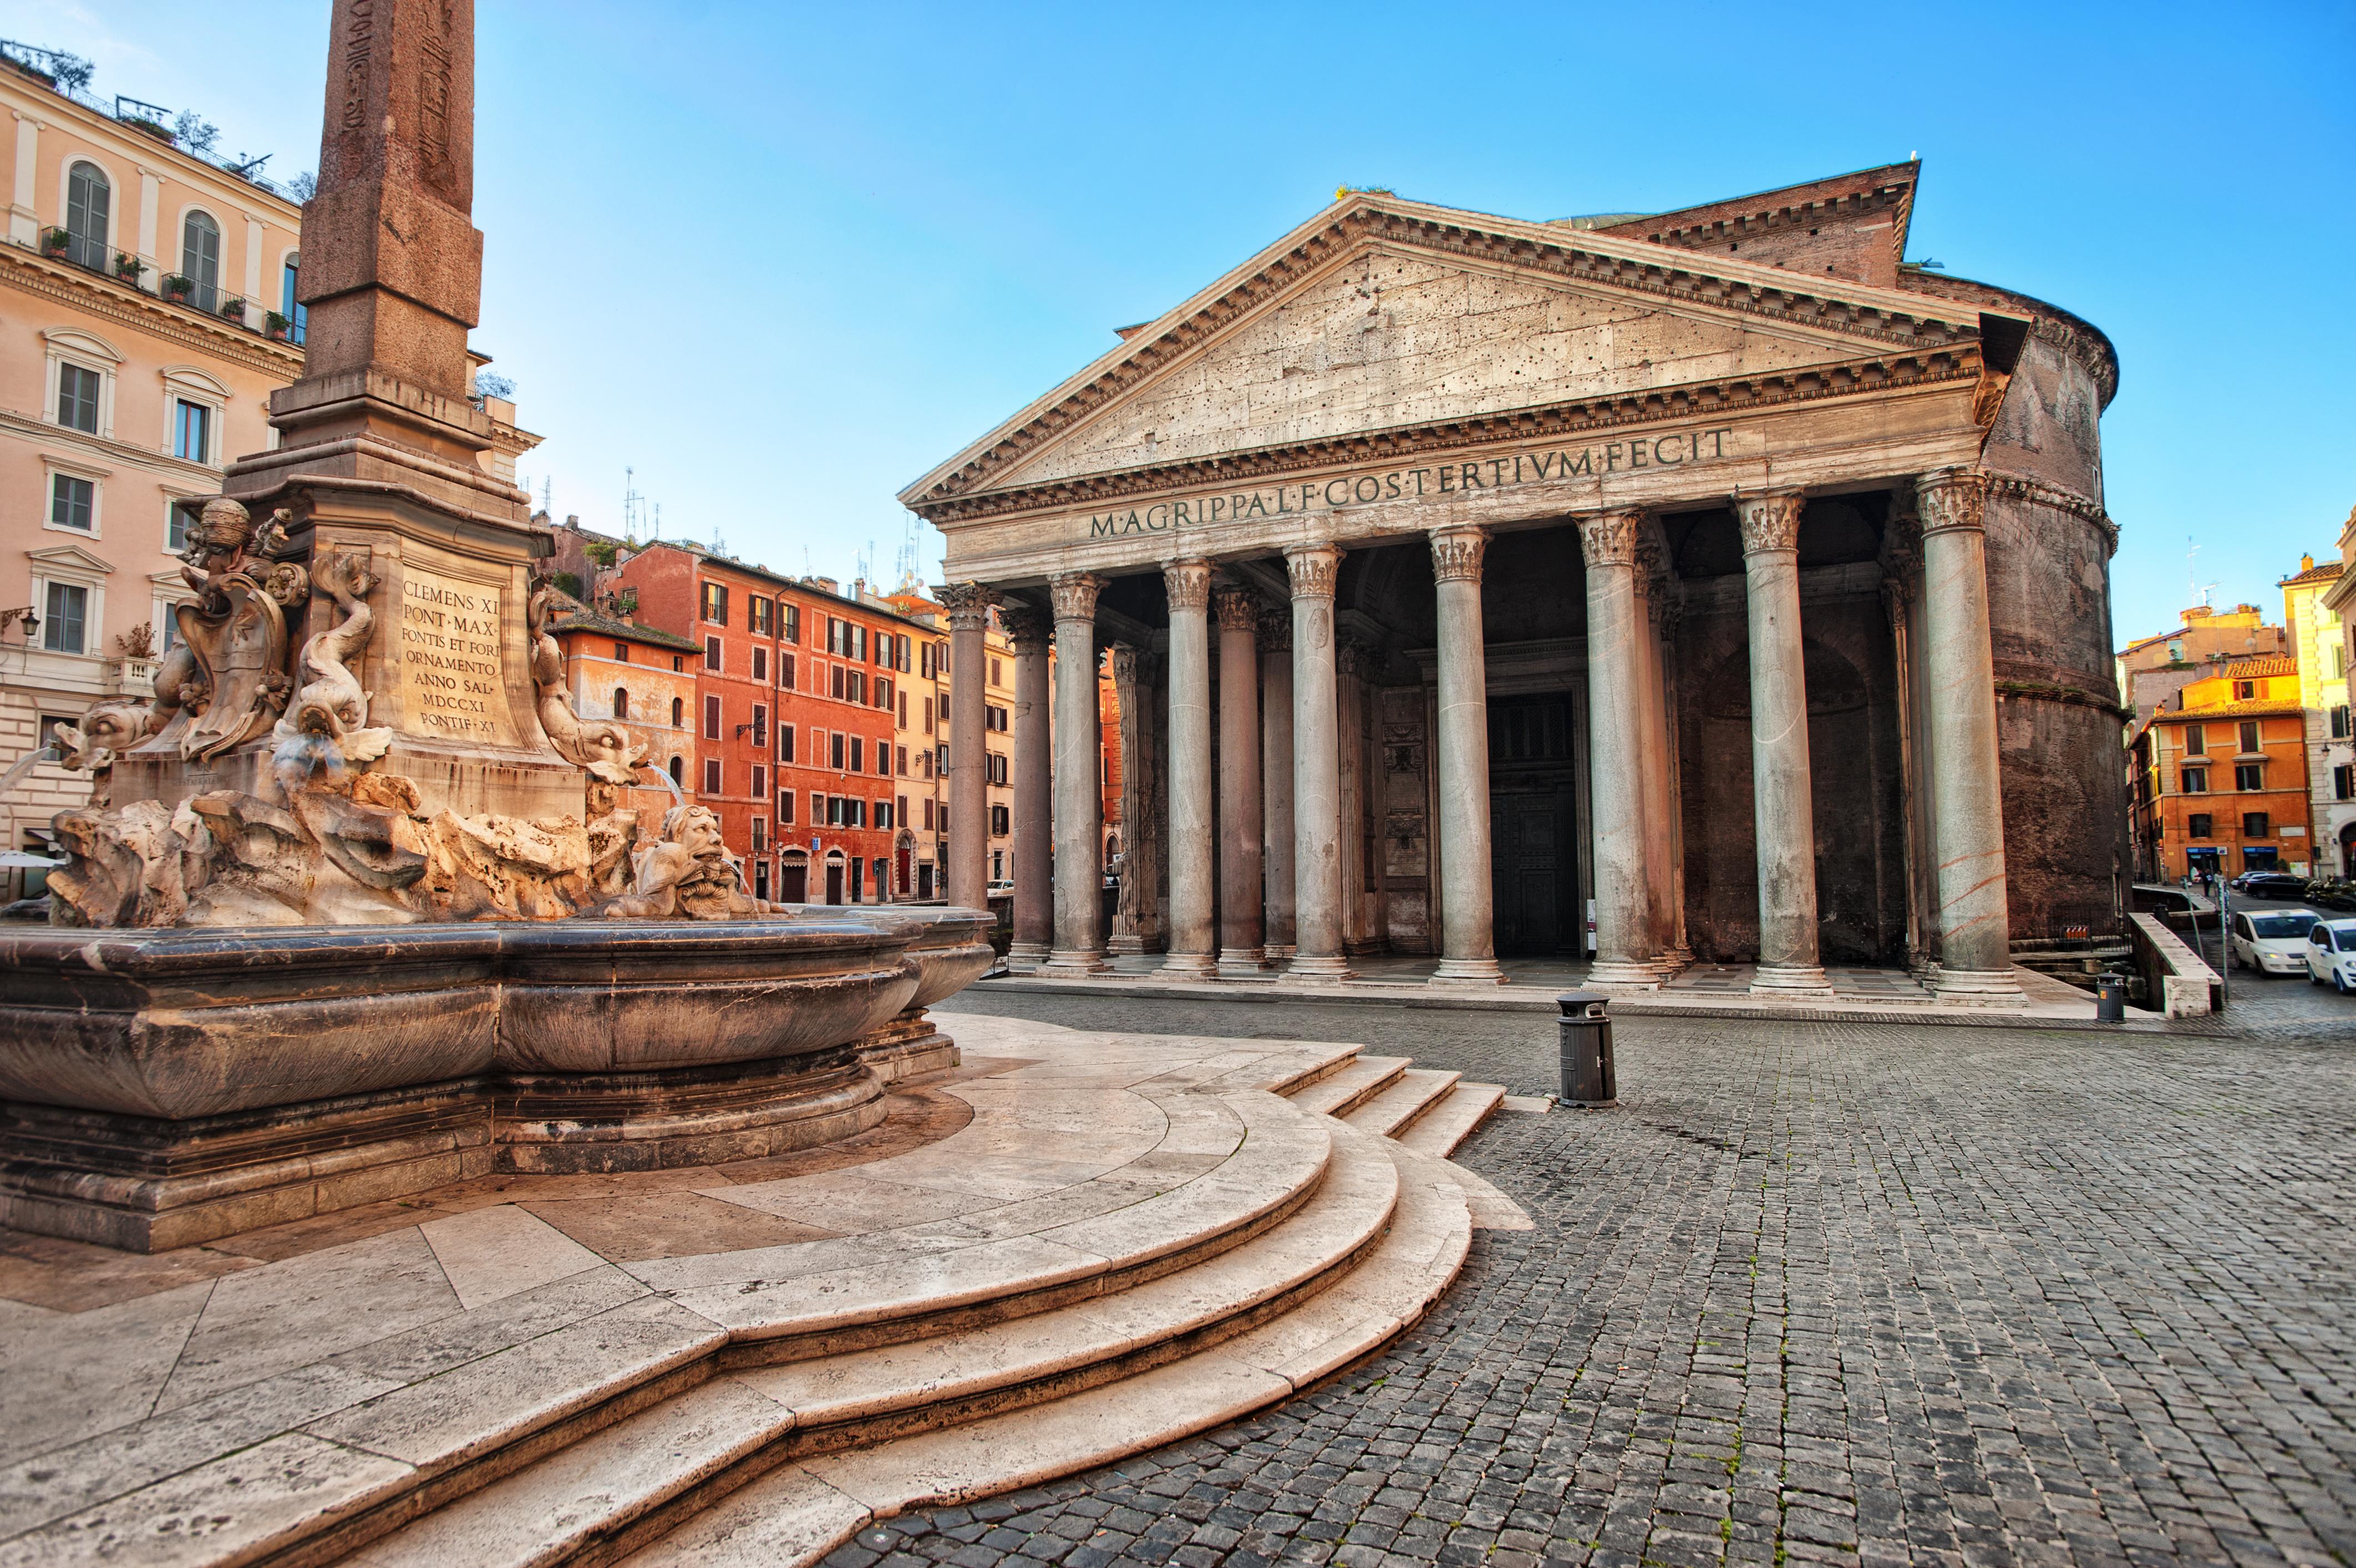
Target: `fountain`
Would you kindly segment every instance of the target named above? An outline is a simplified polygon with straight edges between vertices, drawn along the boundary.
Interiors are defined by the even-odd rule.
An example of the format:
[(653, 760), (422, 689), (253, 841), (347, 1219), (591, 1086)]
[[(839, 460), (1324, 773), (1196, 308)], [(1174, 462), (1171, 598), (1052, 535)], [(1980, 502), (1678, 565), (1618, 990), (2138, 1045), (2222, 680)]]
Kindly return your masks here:
[(626, 725), (577, 719), (565, 698), (525, 495), (489, 472), (490, 421), (468, 400), (466, 334), (477, 319), (481, 235), (472, 225), (472, 7), (402, 0), (336, 5), (318, 191), (305, 210), (303, 283), (309, 317), (305, 376), (272, 398), (280, 446), (231, 465), (222, 492), (195, 508), (181, 571), (193, 592), (149, 703), (106, 701), (56, 734), (61, 761), (92, 774), (92, 802), (54, 819), (69, 863), (49, 875), (53, 926), (0, 933), (0, 1224), (142, 1251), (162, 1250), (489, 1174), (645, 1170), (766, 1156), (850, 1134), (882, 1120), (884, 1081), (956, 1061), (922, 1010), (977, 977), (991, 961), (982, 911), (781, 908), (752, 897), (709, 810), (681, 800), (653, 822), (619, 804), (647, 750)]

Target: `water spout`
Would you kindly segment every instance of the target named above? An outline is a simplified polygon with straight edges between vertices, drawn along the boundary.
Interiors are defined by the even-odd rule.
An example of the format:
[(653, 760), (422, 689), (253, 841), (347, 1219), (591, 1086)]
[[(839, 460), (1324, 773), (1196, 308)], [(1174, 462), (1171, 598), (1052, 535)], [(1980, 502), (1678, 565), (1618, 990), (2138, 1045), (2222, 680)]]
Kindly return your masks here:
[(4, 774), (0, 774), (0, 799), (6, 798), (23, 776), (37, 764), (60, 762), (62, 755), (57, 744), (53, 742), (20, 758)]

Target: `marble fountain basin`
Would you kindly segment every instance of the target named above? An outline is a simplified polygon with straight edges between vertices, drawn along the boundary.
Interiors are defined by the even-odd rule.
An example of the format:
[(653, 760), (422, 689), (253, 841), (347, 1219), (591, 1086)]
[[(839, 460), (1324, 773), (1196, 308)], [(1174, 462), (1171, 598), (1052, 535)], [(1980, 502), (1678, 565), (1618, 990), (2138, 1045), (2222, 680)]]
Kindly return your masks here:
[(873, 912), (855, 918), (710, 922), (575, 920), (381, 927), (100, 931), (40, 929), (0, 936), (0, 1099), (155, 1118), (189, 1119), (503, 1072), (609, 1074), (701, 1068), (822, 1055), (894, 1018), (939, 971), (909, 952), (930, 928)]
[(988, 966), (985, 915), (877, 907), (725, 922), (566, 920), (385, 927), (131, 930), (35, 929), (0, 934), (0, 1224), (142, 1251), (158, 1251), (502, 1172), (560, 1175), (674, 1168), (773, 1156), (861, 1133), (884, 1119), (888, 1080), (955, 1062), (955, 1047), (922, 1018), (922, 1001), (945, 997)]

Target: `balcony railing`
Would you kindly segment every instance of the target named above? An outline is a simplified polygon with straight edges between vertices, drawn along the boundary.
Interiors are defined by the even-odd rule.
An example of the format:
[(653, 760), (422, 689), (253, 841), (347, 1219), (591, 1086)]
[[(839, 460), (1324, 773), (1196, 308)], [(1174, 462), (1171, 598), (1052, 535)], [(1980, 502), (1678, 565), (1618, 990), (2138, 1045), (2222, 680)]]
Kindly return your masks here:
[[(249, 324), (246, 310), (258, 303), (198, 280), (188, 279), (186, 291), (165, 286), (165, 280), (179, 275), (166, 274), (153, 292), (168, 302), (182, 305), (263, 337), (301, 345), (305, 338), (300, 311), (293, 321), (264, 308), (262, 327), (256, 328)], [(122, 267), (123, 253), (111, 251), (101, 240), (59, 230), (45, 231), (40, 249), (43, 256), (110, 278), (125, 286), (140, 287), (140, 278), (149, 270), (140, 263), (134, 271)], [(224, 312), (234, 302), (239, 309)]]

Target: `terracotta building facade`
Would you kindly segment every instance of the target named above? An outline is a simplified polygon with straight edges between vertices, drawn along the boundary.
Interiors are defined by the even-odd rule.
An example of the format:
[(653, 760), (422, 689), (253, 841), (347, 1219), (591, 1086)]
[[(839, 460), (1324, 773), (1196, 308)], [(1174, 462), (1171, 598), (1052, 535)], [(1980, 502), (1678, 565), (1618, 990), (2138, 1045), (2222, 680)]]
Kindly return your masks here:
[(924, 626), (891, 609), (682, 543), (659, 542), (623, 554), (599, 583), (633, 597), (637, 619), (683, 639), (693, 647), (695, 758), (681, 789), (719, 815), (729, 849), (744, 860), (746, 884), (755, 897), (790, 903), (867, 903), (927, 897), (934, 878), (911, 818), (919, 818), (927, 789), (920, 696), (910, 688), (932, 637)]
[(2308, 823), (2308, 736), (2297, 662), (2286, 656), (2233, 661), (2182, 689), (2179, 704), (2163, 709), (2137, 729), (2128, 746), (2133, 762), (2132, 834), (2140, 878), (2174, 881), (2189, 875), (2235, 876), (2248, 871), (2278, 869), (2299, 875), (2322, 875), (2336, 868), (2314, 864), (2315, 844)]
[[(1434, 984), (1498, 984), (1505, 953), (1592, 953), (1590, 984), (1644, 990), (1695, 958), (1751, 964), (1761, 992), (1821, 995), (1826, 963), (1912, 964), (1947, 1002), (2013, 1004), (2010, 940), (2121, 929), (2128, 869), (2107, 588), (2116, 532), (2104, 507), (2099, 416), (2117, 387), (2114, 350), (2094, 326), (2044, 301), (1902, 263), (1918, 168), (1909, 163), (1656, 217), (1529, 222), (1351, 192), (906, 489), (903, 502), (945, 532), (952, 642), (978, 641), (994, 607), (1050, 622), (1056, 653), (1052, 782), (1030, 792), (1017, 733), (1015, 833), (1053, 834), (1053, 871), (1017, 865), (1017, 893), (1053, 903), (1050, 972), (1095, 973), (1116, 938), (1151, 944), (1173, 973), (1337, 980), (1368, 950), (1428, 953)], [(1101, 721), (1096, 659), (1106, 647), (1134, 660), (1141, 736), (1119, 834), (1131, 884), (1108, 927), (1098, 908), (1108, 805), (1093, 759)], [(958, 783), (985, 765), (952, 746), (952, 822), (980, 820), (982, 799)], [(951, 901), (984, 883), (952, 842)]]

